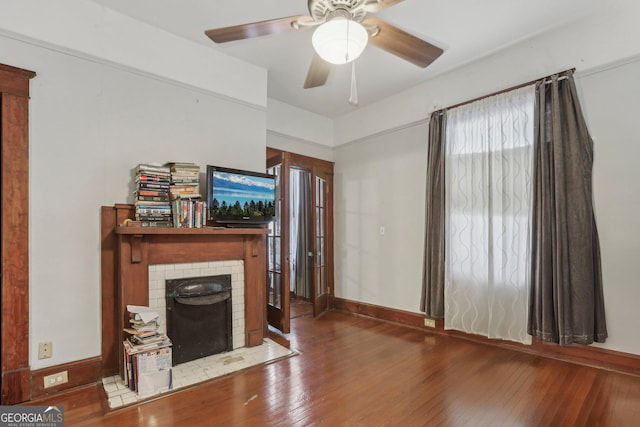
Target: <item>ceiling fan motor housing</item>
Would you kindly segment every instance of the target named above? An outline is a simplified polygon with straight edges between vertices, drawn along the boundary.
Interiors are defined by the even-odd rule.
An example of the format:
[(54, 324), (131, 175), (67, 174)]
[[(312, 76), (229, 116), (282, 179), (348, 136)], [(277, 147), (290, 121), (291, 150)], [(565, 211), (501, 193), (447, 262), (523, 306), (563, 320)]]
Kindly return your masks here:
[(365, 17), (367, 13), (362, 6), (368, 1), (366, 0), (309, 0), (308, 4), (310, 14), (315, 21), (322, 22), (326, 20), (331, 13), (339, 10), (347, 12), (350, 18), (351, 19), (357, 22), (361, 22)]

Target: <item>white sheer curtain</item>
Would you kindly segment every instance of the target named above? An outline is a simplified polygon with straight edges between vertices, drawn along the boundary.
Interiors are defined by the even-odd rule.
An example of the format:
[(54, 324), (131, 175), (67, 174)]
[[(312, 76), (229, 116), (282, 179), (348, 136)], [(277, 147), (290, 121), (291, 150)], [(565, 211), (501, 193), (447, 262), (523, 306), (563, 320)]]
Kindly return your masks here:
[(445, 328), (525, 343), (532, 342), (527, 330), (530, 264), (531, 183), (535, 87), (531, 86), (487, 98), (447, 111), (445, 168), (446, 172), (445, 233)]

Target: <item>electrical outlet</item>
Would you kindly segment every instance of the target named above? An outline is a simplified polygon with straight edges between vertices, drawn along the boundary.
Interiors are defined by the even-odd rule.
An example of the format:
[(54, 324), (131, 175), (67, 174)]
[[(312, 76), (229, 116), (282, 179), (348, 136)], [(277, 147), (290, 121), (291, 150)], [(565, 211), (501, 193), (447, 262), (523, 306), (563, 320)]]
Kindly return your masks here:
[(424, 326), (427, 327), (434, 328), (436, 327), (436, 323), (434, 319), (430, 319), (426, 318), (424, 320)]
[(62, 384), (68, 383), (68, 371), (63, 371), (58, 373), (52, 374), (44, 377), (44, 388), (48, 388), (58, 386)]
[(51, 358), (52, 356), (52, 342), (42, 342), (44, 343), (39, 343), (39, 346), (38, 359), (42, 359)]

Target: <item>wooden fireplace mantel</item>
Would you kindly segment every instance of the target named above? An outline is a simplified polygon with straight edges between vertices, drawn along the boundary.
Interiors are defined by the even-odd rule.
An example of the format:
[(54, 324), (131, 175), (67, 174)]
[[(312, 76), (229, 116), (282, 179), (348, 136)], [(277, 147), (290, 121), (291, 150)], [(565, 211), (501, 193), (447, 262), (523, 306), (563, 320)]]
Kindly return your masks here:
[(224, 228), (185, 229), (132, 227), (121, 226), (124, 220), (134, 216), (133, 206), (117, 204), (113, 207), (103, 207), (101, 212), (102, 254), (102, 320), (103, 328), (102, 345), (103, 375), (108, 376), (120, 371), (124, 323), (127, 319), (126, 305), (149, 305), (148, 280), (149, 265), (160, 264), (232, 260), (244, 260), (245, 304), (245, 346), (256, 346), (261, 344), (267, 331), (266, 318), (266, 229)]

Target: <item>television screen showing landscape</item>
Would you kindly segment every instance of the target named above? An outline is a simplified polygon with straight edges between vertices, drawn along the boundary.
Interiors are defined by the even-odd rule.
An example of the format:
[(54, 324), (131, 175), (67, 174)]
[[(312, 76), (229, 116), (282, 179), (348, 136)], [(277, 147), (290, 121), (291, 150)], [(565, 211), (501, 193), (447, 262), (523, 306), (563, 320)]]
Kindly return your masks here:
[(216, 170), (213, 173), (213, 184), (211, 190), (211, 208), (214, 215), (221, 218), (242, 216), (251, 219), (257, 219), (275, 216), (275, 183), (273, 177), (262, 177)]

